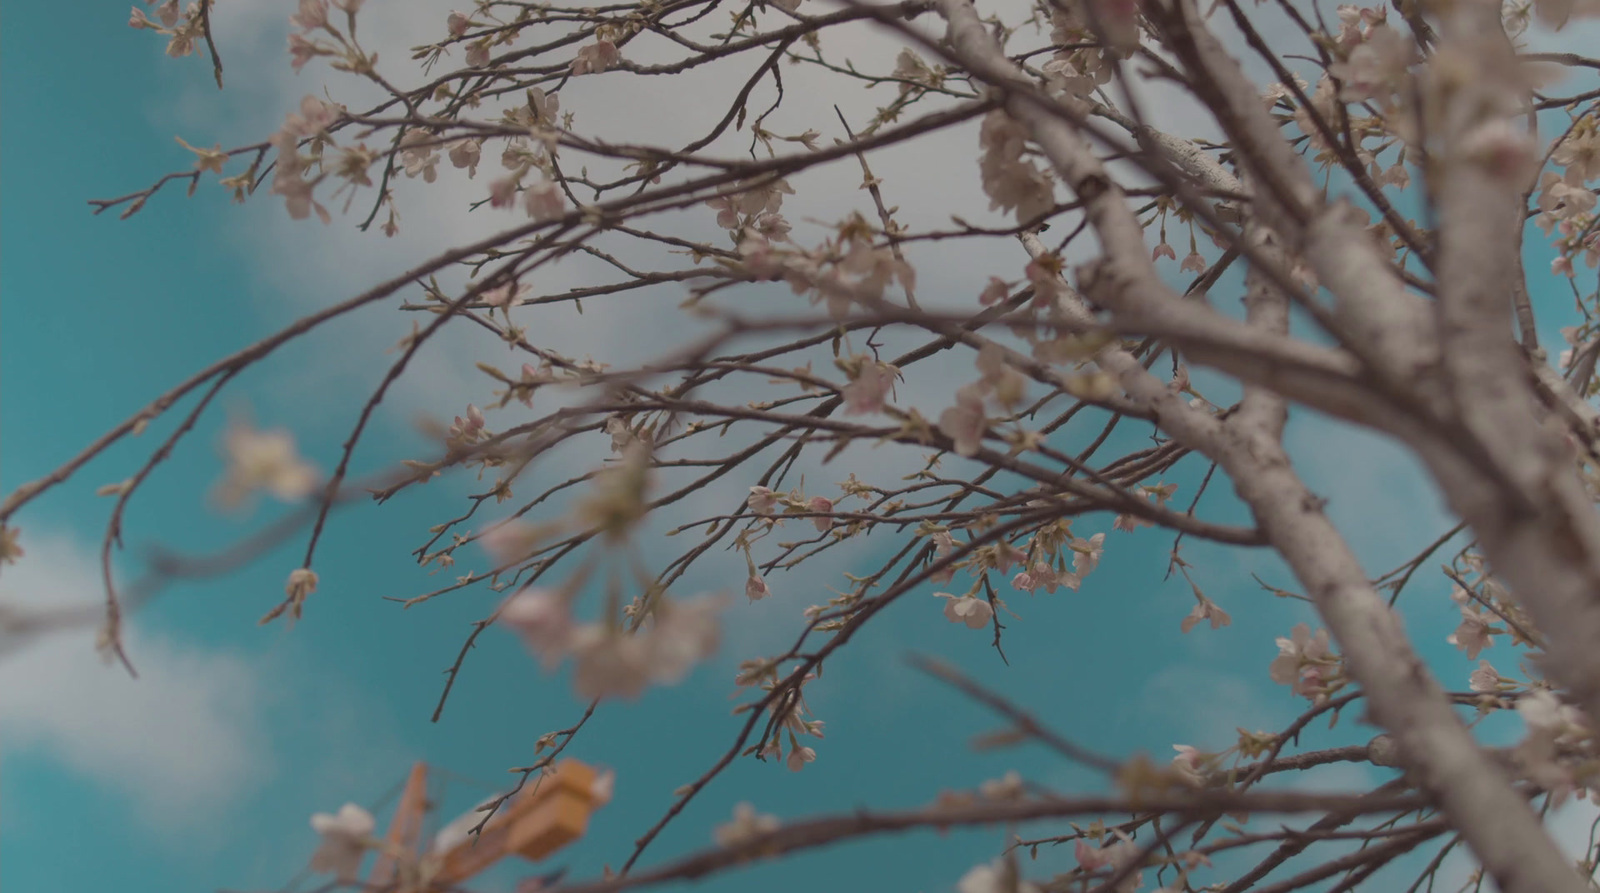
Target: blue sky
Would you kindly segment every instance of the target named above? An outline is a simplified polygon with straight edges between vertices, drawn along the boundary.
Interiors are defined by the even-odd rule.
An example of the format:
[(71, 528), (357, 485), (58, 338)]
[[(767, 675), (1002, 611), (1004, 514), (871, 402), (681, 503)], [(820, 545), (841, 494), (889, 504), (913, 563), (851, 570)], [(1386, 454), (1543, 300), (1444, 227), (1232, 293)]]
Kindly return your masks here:
[[(404, 611), (382, 597), (414, 595), (436, 584), (407, 557), (428, 526), (458, 511), (466, 484), (439, 483), (379, 508), (360, 505), (336, 514), (316, 566), (323, 582), (300, 624), (257, 627), (303, 547), (303, 536), (227, 578), (176, 586), (131, 619), (129, 645), (139, 681), (99, 662), (86, 634), (39, 641), (0, 661), (0, 886), (10, 890), (277, 890), (299, 872), (316, 843), (306, 817), (348, 801), (375, 804), (418, 759), (490, 787), (453, 782), (444, 790), (444, 816), (471, 805), (532, 759), (533, 739), (581, 713), (564, 675), (544, 676), (509, 635), (490, 630), (471, 658), (440, 724), (428, 722), (443, 677), (471, 623), (488, 613), (499, 596), (477, 589)], [(91, 215), (86, 200), (129, 192), (192, 160), (171, 138), (228, 144), (265, 135), (314, 80), (288, 85), (279, 4), (219, 5), (231, 90), (218, 99), (200, 59), (166, 60), (157, 41), (129, 29), (114, 7), (76, 11), (70, 52), (47, 36), (59, 30), (60, 6), (11, 1), (0, 34), (0, 245), (1, 491), (37, 477), (189, 373), (390, 272), (457, 218), (419, 206), (405, 239), (346, 256), (353, 220), (291, 222), (268, 194), (240, 208), (209, 182), (191, 199), (165, 192), (129, 221)], [(1109, 516), (1078, 521), (1078, 535), (1108, 531), (1106, 560), (1080, 593), (1013, 597), (1005, 667), (979, 634), (945, 622), (929, 589), (903, 599), (867, 628), (807, 691), (829, 734), (805, 772), (741, 760), (653, 845), (645, 865), (703, 846), (739, 799), (785, 818), (854, 808), (919, 806), (941, 789), (969, 787), (1012, 768), (1059, 790), (1088, 790), (1100, 782), (1031, 748), (973, 755), (967, 741), (996, 724), (978, 708), (904, 666), (909, 650), (946, 657), (1099, 751), (1167, 756), (1173, 742), (1226, 747), (1234, 726), (1278, 728), (1299, 709), (1266, 675), (1275, 637), (1308, 614), (1254, 586), (1251, 570), (1292, 589), (1291, 579), (1265, 554), (1187, 546), (1198, 583), (1236, 619), (1227, 630), (1177, 631), (1193, 602), (1183, 581), (1161, 581), (1168, 535), (1111, 533)], [(410, 324), (388, 305), (292, 347), (241, 378), (131, 504), (121, 574), (129, 580), (150, 543), (201, 553), (224, 546), (282, 511), (266, 504), (244, 519), (214, 514), (204, 497), (221, 469), (214, 445), (229, 414), (249, 411), (261, 425), (290, 425), (310, 458), (330, 468), (354, 411), (382, 373), (382, 353)], [(557, 860), (587, 877), (624, 859), (632, 843), (733, 738), (732, 667), (789, 637), (844, 565), (774, 576), (775, 599), (732, 608), (724, 651), (677, 688), (650, 691), (638, 704), (605, 704), (569, 753), (618, 770), (617, 800), (596, 816), (590, 835)], [(1447, 526), (1431, 488), (1393, 447), (1317, 421), (1299, 421), (1291, 443), (1373, 573), (1389, 569)], [(99, 598), (96, 554), (110, 504), (94, 488), (126, 477), (172, 427), (172, 416), (106, 455), (19, 517), (29, 558), (0, 578), (6, 597), (27, 604), (71, 605)], [(906, 891), (946, 891), (969, 866), (992, 858), (1004, 836), (999, 830), (872, 841), (726, 875), (704, 886), (729, 891), (754, 883), (780, 893), (856, 876)], [(417, 414), (448, 415), (486, 395), (454, 341), (388, 403), (357, 457), (357, 472), (427, 450), (411, 424)], [(1406, 598), (1409, 619), (1450, 686), (1464, 687), (1467, 662), (1442, 642), (1455, 616), (1439, 580), (1424, 574)], [(736, 589), (743, 577), (737, 560), (700, 574), (691, 585)], [(483, 890), (505, 889), (524, 868), (508, 866), (483, 880)], [(1223, 485), (1205, 503), (1216, 513), (1238, 515)], [(1377, 777), (1345, 769), (1322, 784), (1363, 784)], [(1064, 853), (1042, 856), (1035, 875), (1072, 864)], [(1202, 468), (1176, 475), (1185, 504)], [(846, 466), (809, 481), (843, 480)]]

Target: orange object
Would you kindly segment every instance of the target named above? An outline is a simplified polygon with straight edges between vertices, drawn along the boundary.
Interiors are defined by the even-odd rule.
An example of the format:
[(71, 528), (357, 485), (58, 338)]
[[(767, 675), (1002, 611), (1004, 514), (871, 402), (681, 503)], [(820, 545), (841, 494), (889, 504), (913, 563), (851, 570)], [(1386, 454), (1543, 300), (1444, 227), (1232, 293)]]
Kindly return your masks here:
[[(391, 851), (416, 852), (424, 815), (428, 805), (426, 791), (427, 768), (425, 763), (419, 762), (413, 766), (401, 795), (386, 841)], [(395, 860), (386, 852), (381, 851), (369, 877), (368, 886), (375, 889), (382, 889), (394, 882), (397, 866)]]
[(556, 767), (555, 775), (543, 779), (532, 795), (526, 798), (530, 802), (512, 819), (506, 843), (506, 849), (532, 861), (539, 860), (582, 836), (586, 829), (588, 817), (594, 808), (592, 790), (597, 774), (591, 767), (572, 761), (566, 761)]
[(455, 885), (480, 872), (507, 855), (514, 854), (536, 861), (579, 838), (585, 832), (589, 815), (596, 808), (592, 788), (597, 774), (593, 768), (573, 760), (558, 763), (551, 775), (540, 778), (503, 807), (475, 838), (462, 841), (439, 855), (443, 865), (434, 878), (441, 885)]
[[(478, 835), (455, 839), (443, 852), (425, 853), (427, 848), (418, 846), (424, 812), (428, 806), (426, 789), (427, 767), (419, 762), (412, 768), (386, 838), (390, 850), (429, 855), (439, 860), (439, 868), (433, 877), (433, 887), (443, 889), (455, 886), (511, 854), (537, 862), (585, 834), (589, 816), (597, 807), (593, 788), (598, 774), (593, 768), (574, 760), (565, 760), (555, 766), (552, 773), (531, 781), (518, 795), (504, 804)], [(398, 866), (391, 856), (381, 853), (368, 880), (367, 889), (384, 890), (395, 884)], [(469, 813), (458, 821), (468, 821), (476, 813)]]

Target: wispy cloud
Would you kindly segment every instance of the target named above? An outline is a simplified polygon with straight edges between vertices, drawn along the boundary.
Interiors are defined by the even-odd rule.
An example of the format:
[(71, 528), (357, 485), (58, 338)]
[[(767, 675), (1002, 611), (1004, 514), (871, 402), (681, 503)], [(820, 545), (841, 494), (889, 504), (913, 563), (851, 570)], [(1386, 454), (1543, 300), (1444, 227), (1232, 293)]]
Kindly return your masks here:
[[(260, 718), (264, 695), (258, 670), (242, 657), (145, 630), (135, 621), (125, 631), (126, 646), (140, 673), (138, 680), (97, 658), (92, 630), (47, 635), (0, 661), (0, 751), (53, 761), (83, 778), (129, 796), (138, 814), (164, 831), (191, 831), (222, 814), (271, 777), (273, 763)], [(69, 537), (30, 537), (27, 556), (0, 579), (4, 602), (10, 607), (57, 608), (92, 603), (100, 592), (94, 553)]]

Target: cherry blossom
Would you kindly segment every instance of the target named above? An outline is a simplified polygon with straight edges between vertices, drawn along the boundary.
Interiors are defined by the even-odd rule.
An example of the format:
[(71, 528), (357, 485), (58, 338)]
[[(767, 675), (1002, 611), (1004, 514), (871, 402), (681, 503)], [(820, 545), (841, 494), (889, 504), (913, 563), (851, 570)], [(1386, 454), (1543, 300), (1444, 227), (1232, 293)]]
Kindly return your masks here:
[(300, 0), (297, 13), (291, 15), (289, 20), (292, 25), (304, 31), (310, 31), (328, 26), (328, 6), (326, 0)]
[(894, 378), (879, 362), (864, 359), (860, 362), (858, 371), (849, 383), (840, 390), (845, 402), (845, 413), (855, 415), (879, 412), (884, 408), (886, 399), (891, 392)]
[(1496, 693), (1502, 690), (1502, 678), (1488, 660), (1480, 660), (1477, 667), (1469, 676), (1469, 687), (1472, 691), (1482, 693)]
[(255, 491), (264, 490), (280, 500), (288, 502), (304, 498), (316, 488), (318, 477), (315, 469), (298, 455), (292, 434), (285, 429), (256, 430), (247, 423), (237, 422), (225, 433), (223, 450), (227, 465), (224, 476), (214, 492), (222, 507), (231, 508), (240, 505)]
[(559, 219), (565, 215), (566, 211), (565, 199), (558, 185), (547, 177), (526, 188), (524, 192), (525, 209), (529, 217), (541, 222)]
[(979, 296), (979, 303), (984, 306), (989, 306), (1003, 301), (1009, 296), (1010, 284), (996, 276), (991, 276), (988, 283)]
[(1008, 770), (1000, 779), (989, 779), (981, 782), (978, 788), (979, 796), (992, 801), (1011, 801), (1022, 799), (1026, 793), (1025, 784), (1020, 774), (1015, 770)]
[(745, 585), (745, 594), (751, 602), (757, 601), (772, 595), (770, 588), (764, 579), (759, 574), (751, 574), (747, 579)]
[(1023, 157), (1026, 130), (1003, 111), (997, 110), (986, 115), (980, 130), (980, 146), (982, 150), (979, 161), (982, 187), (991, 200), (991, 210), (1015, 211), (1018, 222), (1028, 221), (1043, 214), (1054, 206), (1053, 181), (1050, 175)]
[(816, 759), (816, 754), (813, 748), (805, 746), (792, 746), (786, 760), (786, 765), (792, 772), (801, 772), (805, 764), (812, 762)]
[(290, 608), (291, 616), (296, 619), (301, 617), (303, 604), (308, 596), (316, 591), (319, 581), (318, 575), (308, 568), (297, 568), (290, 573), (285, 589)]
[(1294, 627), (1289, 638), (1278, 637), (1276, 641), (1281, 653), (1271, 662), (1268, 675), (1277, 683), (1291, 685), (1293, 694), (1320, 702), (1343, 683), (1340, 658), (1332, 652), (1327, 631), (1321, 628), (1313, 636), (1308, 625), (1301, 622)]
[(1206, 755), (1194, 747), (1187, 745), (1175, 744), (1173, 748), (1177, 753), (1172, 762), (1173, 767), (1184, 780), (1196, 787), (1203, 787), (1205, 783), (1205, 771)]
[(1342, 82), (1338, 97), (1345, 102), (1360, 102), (1375, 98), (1385, 101), (1404, 85), (1408, 67), (1412, 62), (1415, 45), (1410, 38), (1385, 25), (1378, 25), (1369, 30), (1365, 38), (1351, 50), (1345, 60), (1333, 63), (1329, 68), (1329, 73)]
[(617, 64), (621, 59), (619, 51), (615, 44), (607, 40), (601, 40), (580, 49), (571, 66), (571, 70), (574, 75), (580, 75), (592, 73), (602, 73)]
[(610, 698), (637, 699), (649, 683), (651, 676), (651, 657), (649, 645), (644, 637), (596, 626), (580, 627), (572, 639), (572, 649), (575, 656), (574, 688), (581, 697), (591, 699)]
[(525, 588), (512, 596), (501, 606), (497, 622), (517, 634), (538, 658), (546, 671), (550, 671), (566, 657), (572, 647), (572, 640), (577, 628), (570, 614), (570, 596), (560, 591), (536, 588)]
[(650, 682), (661, 685), (673, 685), (682, 681), (694, 665), (713, 656), (719, 647), (721, 636), (719, 616), (726, 604), (721, 597), (701, 596), (690, 600), (670, 601), (664, 598), (655, 610), (655, 623), (645, 637), (649, 650)]
[(908, 48), (902, 48), (896, 58), (896, 65), (890, 76), (902, 81), (898, 89), (902, 96), (915, 90), (920, 86), (927, 87), (936, 86), (940, 78), (917, 53)]
[[(821, 513), (831, 513), (834, 509), (833, 501), (823, 496), (814, 496), (809, 501), (807, 505), (809, 511)], [(831, 528), (832, 518), (818, 516), (812, 519), (814, 527), (818, 532), (825, 532)]]
[(718, 845), (724, 847), (733, 847), (777, 830), (782, 825), (775, 816), (757, 813), (753, 805), (748, 802), (740, 802), (734, 809), (732, 821), (718, 826), (714, 831), (713, 838)]
[(758, 485), (749, 487), (749, 495), (746, 502), (751, 511), (759, 515), (771, 515), (776, 511), (778, 503), (778, 495), (768, 487)]
[(1201, 622), (1209, 621), (1211, 629), (1215, 630), (1231, 624), (1231, 617), (1222, 609), (1212, 601), (1204, 596), (1196, 593), (1197, 603), (1194, 609), (1180, 622), (1180, 629), (1181, 633), (1187, 633)]
[[(1140, 847), (1121, 830), (1115, 832), (1118, 841), (1100, 848), (1094, 848), (1081, 838), (1075, 844), (1075, 855), (1084, 870), (1090, 873), (1107, 867), (1113, 872), (1118, 872), (1139, 857)], [(1130, 874), (1113, 888), (1118, 893), (1134, 893), (1142, 884), (1142, 870)]]
[(1091, 572), (1096, 569), (1104, 551), (1103, 546), (1105, 533), (1097, 533), (1086, 539), (1077, 538), (1071, 542), (1070, 547), (1073, 552), (1074, 575), (1080, 578), (1085, 577)]
[(968, 593), (959, 597), (949, 593), (934, 593), (935, 597), (947, 599), (944, 611), (946, 618), (953, 623), (963, 623), (972, 629), (981, 629), (987, 627), (994, 615), (993, 608), (987, 600)]
[(1003, 858), (998, 858), (990, 863), (976, 866), (965, 873), (957, 883), (957, 893), (1041, 893), (1041, 888), (1032, 882), (1017, 879), (1015, 864)]
[(957, 404), (941, 413), (938, 423), (939, 430), (953, 441), (954, 449), (958, 455), (969, 457), (977, 454), (981, 447), (981, 441), (987, 430), (987, 419), (984, 411), (982, 391), (977, 385), (970, 384), (957, 389)]
[(353, 803), (346, 803), (336, 814), (316, 813), (310, 819), (311, 826), (322, 838), (322, 842), (311, 858), (311, 871), (335, 874), (341, 883), (350, 883), (356, 879), (365, 851), (372, 843), (371, 836), (375, 828), (374, 817), (363, 808)]
[(1577, 126), (1551, 153), (1551, 160), (1565, 169), (1565, 182), (1572, 186), (1579, 186), (1600, 176), (1600, 126), (1596, 125), (1593, 119), (1589, 118)]
[(1462, 605), (1460, 611), (1462, 619), (1456, 630), (1447, 637), (1447, 642), (1462, 649), (1470, 660), (1476, 660), (1480, 652), (1493, 644), (1491, 634), (1498, 631), (1489, 626), (1494, 618), (1484, 611), (1474, 606)]

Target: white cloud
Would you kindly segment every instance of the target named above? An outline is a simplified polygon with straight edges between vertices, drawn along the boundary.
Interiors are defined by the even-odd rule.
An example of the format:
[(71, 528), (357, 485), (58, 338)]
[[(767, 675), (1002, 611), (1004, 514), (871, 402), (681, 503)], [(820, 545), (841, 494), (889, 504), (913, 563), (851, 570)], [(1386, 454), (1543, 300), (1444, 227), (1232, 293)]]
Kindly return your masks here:
[[(125, 635), (127, 650), (141, 676), (132, 680), (121, 667), (104, 665), (94, 650), (93, 628), (48, 635), (7, 654), (0, 662), (0, 748), (8, 757), (23, 754), (54, 761), (86, 779), (130, 796), (139, 814), (165, 831), (196, 830), (269, 778), (273, 762), (258, 719), (262, 698), (259, 673), (240, 657), (149, 632), (130, 621)], [(66, 537), (29, 536), (26, 558), (4, 572), (0, 598), (9, 608), (61, 608), (95, 602), (99, 594), (98, 560), (92, 551)]]

